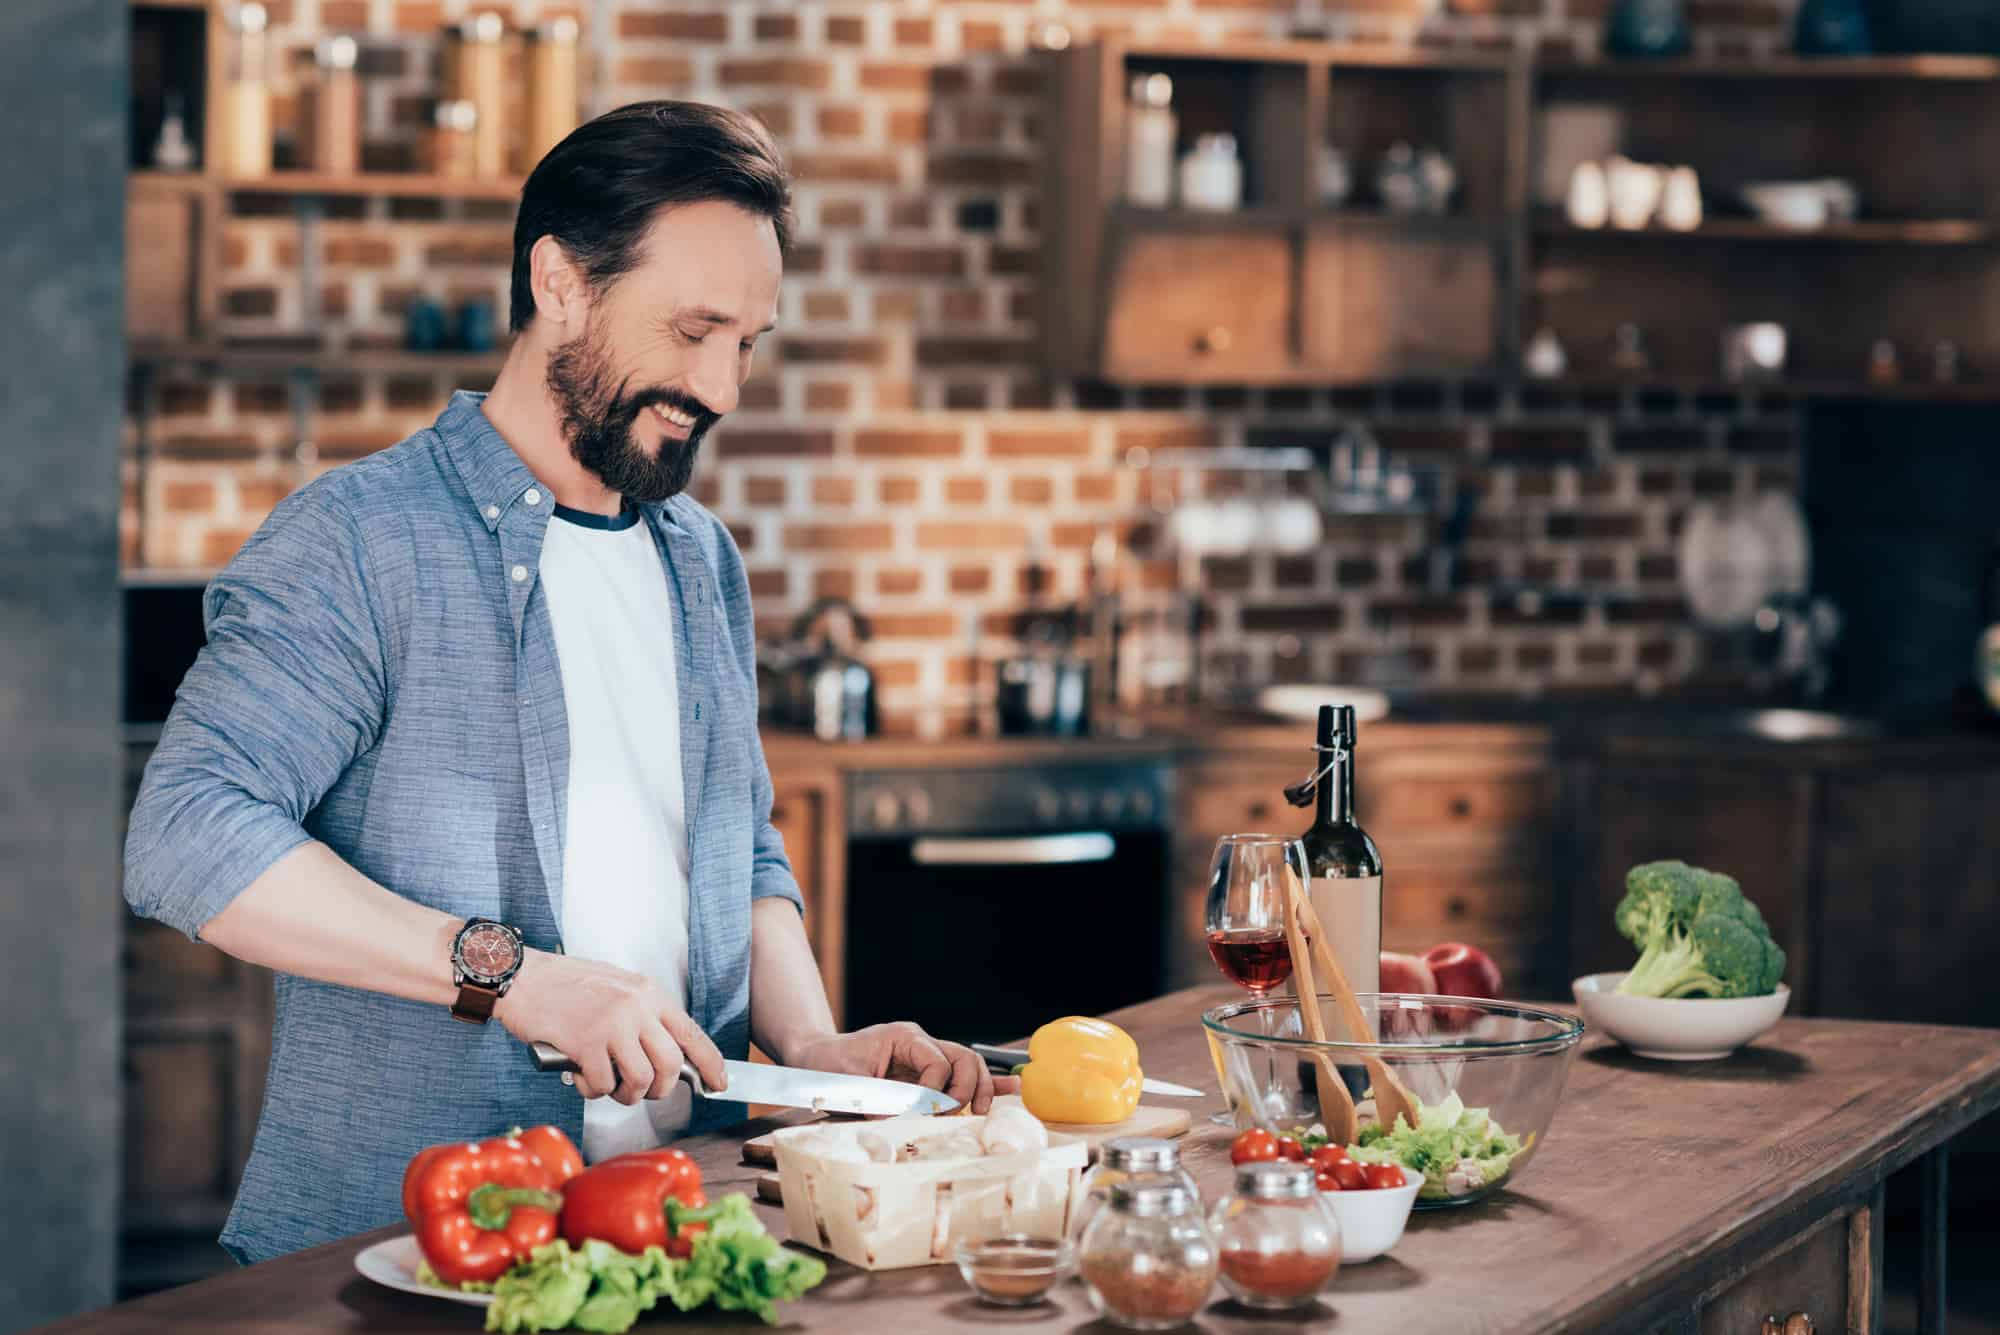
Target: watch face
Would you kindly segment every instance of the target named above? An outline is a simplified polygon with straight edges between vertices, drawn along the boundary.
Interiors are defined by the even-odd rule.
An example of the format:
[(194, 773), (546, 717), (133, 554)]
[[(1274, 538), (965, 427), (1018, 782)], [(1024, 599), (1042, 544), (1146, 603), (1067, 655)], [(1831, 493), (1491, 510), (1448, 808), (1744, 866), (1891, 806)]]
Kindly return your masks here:
[(506, 976), (516, 965), (520, 950), (512, 933), (503, 925), (496, 923), (482, 923), (474, 925), (460, 940), (460, 956), (466, 971), (481, 979), (496, 981)]

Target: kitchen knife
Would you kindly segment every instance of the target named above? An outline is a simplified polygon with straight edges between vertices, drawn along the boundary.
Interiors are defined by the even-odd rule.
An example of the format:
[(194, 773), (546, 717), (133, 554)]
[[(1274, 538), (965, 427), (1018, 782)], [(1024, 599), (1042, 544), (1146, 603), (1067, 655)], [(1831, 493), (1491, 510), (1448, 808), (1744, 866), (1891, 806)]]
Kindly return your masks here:
[[(1002, 1074), (1010, 1073), (1013, 1068), (1029, 1061), (1029, 1053), (1025, 1050), (1009, 1049), (975, 1043), (966, 1045), (993, 1069)], [(1202, 1091), (1172, 1082), (1145, 1077), (1142, 1083), (1143, 1093), (1172, 1097), (1203, 1097)]]
[[(752, 1103), (807, 1109), (821, 1112), (879, 1116), (947, 1113), (960, 1107), (958, 1101), (939, 1091), (903, 1081), (816, 1071), (725, 1059), (728, 1088), (712, 1094), (691, 1064), (684, 1064), (679, 1076), (699, 1098), (717, 1097)], [(530, 1044), (534, 1064), (541, 1071), (573, 1073), (580, 1069), (564, 1052), (545, 1041)]]

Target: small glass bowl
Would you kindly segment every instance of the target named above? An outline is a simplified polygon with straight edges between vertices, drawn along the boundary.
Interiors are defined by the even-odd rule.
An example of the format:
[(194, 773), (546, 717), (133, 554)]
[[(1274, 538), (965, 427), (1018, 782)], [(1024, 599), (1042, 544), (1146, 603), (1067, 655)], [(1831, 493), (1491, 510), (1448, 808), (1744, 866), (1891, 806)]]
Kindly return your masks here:
[(982, 1240), (962, 1240), (955, 1249), (955, 1259), (961, 1275), (982, 1301), (998, 1306), (1023, 1307), (1043, 1301), (1074, 1264), (1074, 1249), (1067, 1239), (1016, 1234), (1005, 1234)]

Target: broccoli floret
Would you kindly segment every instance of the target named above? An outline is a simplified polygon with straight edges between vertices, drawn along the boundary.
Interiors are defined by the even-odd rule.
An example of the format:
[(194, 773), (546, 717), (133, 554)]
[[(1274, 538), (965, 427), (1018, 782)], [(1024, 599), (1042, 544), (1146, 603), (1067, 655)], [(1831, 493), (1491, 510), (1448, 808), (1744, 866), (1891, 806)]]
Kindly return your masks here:
[(1771, 939), (1761, 914), (1733, 878), (1678, 862), (1656, 862), (1634, 867), (1627, 876), (1627, 893), (1615, 912), (1618, 929), (1640, 948), (1641, 957), (1616, 990), (1629, 995), (1738, 997), (1769, 994), (1781, 979), (1786, 955)]

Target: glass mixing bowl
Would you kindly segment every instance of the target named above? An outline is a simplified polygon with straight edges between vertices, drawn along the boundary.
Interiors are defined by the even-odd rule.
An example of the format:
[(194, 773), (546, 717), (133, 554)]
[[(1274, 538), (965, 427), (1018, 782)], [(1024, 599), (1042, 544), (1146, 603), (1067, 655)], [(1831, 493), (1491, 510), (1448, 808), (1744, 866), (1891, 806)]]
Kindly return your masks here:
[[(1323, 1123), (1314, 1071), (1320, 1053), (1331, 1059), (1358, 1107), (1363, 1149), (1354, 1157), (1384, 1159), (1400, 1148), (1399, 1162), (1427, 1177), (1416, 1208), (1446, 1208), (1480, 1201), (1516, 1177), (1541, 1147), (1585, 1025), (1575, 1016), (1539, 1007), (1470, 998), (1398, 994), (1360, 994), (1357, 999), (1379, 1042), (1315, 1042), (1304, 1037), (1296, 998), (1273, 996), (1221, 1005), (1203, 1013), (1202, 1022), (1223, 1092), (1237, 1127), (1305, 1131)], [(1377, 1058), (1427, 1110), (1414, 1147), (1380, 1139), (1364, 1058)], [(1321, 997), (1330, 1032), (1343, 1032), (1333, 1000)], [(1458, 1130), (1452, 1135), (1429, 1134), (1448, 1120)]]

